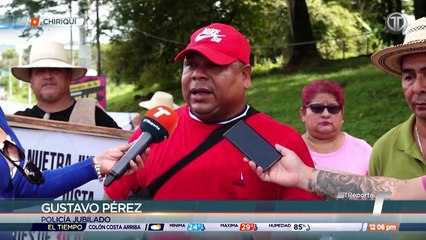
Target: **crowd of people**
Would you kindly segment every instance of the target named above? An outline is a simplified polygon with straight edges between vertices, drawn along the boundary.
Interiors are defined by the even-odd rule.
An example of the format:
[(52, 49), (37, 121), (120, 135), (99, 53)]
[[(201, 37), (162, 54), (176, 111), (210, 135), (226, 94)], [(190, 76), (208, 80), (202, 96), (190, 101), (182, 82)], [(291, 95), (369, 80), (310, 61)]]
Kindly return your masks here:
[[(188, 45), (176, 55), (175, 61), (182, 62), (181, 88), (183, 98), (186, 104), (180, 107), (175, 104), (171, 95), (160, 91), (155, 93), (151, 100), (141, 102), (139, 106), (149, 109), (159, 104), (173, 107), (180, 118), (173, 134), (166, 140), (153, 145), (131, 163), (128, 173), (104, 189), (105, 199), (124, 200), (141, 191), (148, 191), (149, 199), (160, 200), (320, 200), (326, 198), (335, 198), (338, 191), (345, 191), (345, 183), (355, 187), (351, 191), (376, 193), (380, 191), (391, 191), (395, 199), (425, 199), (426, 150), (426, 40), (426, 18), (420, 18), (409, 26), (403, 44), (377, 51), (372, 57), (372, 61), (378, 68), (401, 78), (403, 92), (412, 114), (407, 121), (390, 130), (377, 141), (372, 148), (367, 142), (341, 130), (344, 119), (344, 92), (339, 84), (330, 80), (315, 80), (303, 88), (300, 115), (306, 130), (303, 134), (257, 110), (247, 103), (246, 92), (251, 86), (250, 44), (246, 37), (235, 28), (227, 24), (215, 23), (198, 29), (192, 34)], [(116, 124), (95, 101), (82, 103), (70, 96), (70, 81), (84, 76), (88, 69), (68, 64), (64, 47), (59, 43), (48, 41), (34, 44), (31, 49), (29, 65), (12, 67), (12, 74), (20, 80), (29, 82), (38, 102), (33, 108), (17, 112), (18, 115), (118, 128)], [(0, 111), (2, 146), (0, 153), (1, 176), (0, 187), (0, 199), (27, 198), (54, 198), (88, 181), (99, 178), (106, 174), (129, 147), (142, 133), (142, 129), (137, 128), (129, 140), (129, 144), (112, 148), (99, 155), (65, 168), (42, 172), (25, 159), (25, 150)], [(284, 156), (266, 172), (249, 159), (242, 160), (245, 156), (219, 133), (242, 119)], [(172, 174), (153, 193), (151, 186), (169, 170), (175, 168), (188, 158), (192, 159)], [(209, 145), (207, 149), (193, 156), (199, 147), (212, 139), (218, 140)], [(325, 188), (320, 183), (325, 179), (334, 184)], [(340, 181), (344, 176), (351, 181)]]

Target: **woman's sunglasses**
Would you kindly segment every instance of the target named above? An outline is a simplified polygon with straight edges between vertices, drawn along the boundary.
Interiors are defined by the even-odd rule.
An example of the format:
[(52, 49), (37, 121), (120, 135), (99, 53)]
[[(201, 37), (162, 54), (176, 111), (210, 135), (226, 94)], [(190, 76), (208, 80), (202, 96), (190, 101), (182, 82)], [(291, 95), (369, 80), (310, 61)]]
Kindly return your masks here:
[(321, 113), (325, 110), (323, 109), (327, 109), (328, 112), (332, 114), (336, 114), (340, 112), (342, 108), (340, 105), (334, 104), (327, 105), (321, 104), (311, 104), (306, 107), (309, 108), (310, 108), (312, 112), (317, 113)]
[(0, 128), (0, 153), (11, 163), (22, 173), (30, 183), (39, 185), (44, 183), (44, 178), (40, 170), (30, 161), (28, 161), (23, 169), (19, 164), (20, 161), (25, 159), (25, 154), (21, 150), (11, 139), (9, 135), (6, 134), (4, 130)]

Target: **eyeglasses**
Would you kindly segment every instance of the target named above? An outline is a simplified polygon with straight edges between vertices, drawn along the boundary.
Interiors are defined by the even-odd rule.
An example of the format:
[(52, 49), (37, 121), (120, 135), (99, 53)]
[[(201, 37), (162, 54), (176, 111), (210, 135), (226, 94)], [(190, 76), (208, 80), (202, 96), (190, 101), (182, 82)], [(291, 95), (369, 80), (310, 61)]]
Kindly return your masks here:
[(325, 110), (323, 109), (327, 109), (328, 112), (332, 114), (336, 114), (340, 112), (342, 108), (340, 105), (334, 104), (327, 105), (321, 104), (311, 104), (306, 107), (309, 108), (315, 113), (321, 113)]
[(36, 165), (30, 161), (27, 162), (24, 168), (23, 168), (18, 164), (20, 161), (25, 159), (25, 154), (21, 150), (11, 139), (9, 135), (6, 134), (4, 130), (0, 128), (0, 153), (11, 163), (22, 173), (30, 183), (39, 185), (44, 183), (44, 178), (41, 172)]

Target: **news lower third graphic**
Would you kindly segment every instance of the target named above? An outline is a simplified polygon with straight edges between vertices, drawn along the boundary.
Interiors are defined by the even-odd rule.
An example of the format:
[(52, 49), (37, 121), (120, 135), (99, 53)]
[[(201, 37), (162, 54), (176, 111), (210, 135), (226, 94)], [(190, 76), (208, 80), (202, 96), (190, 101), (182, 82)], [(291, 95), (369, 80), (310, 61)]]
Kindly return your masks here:
[(0, 15), (0, 30), (9, 29), (22, 29), (34, 27), (59, 27), (80, 26), (84, 24), (84, 19), (75, 17), (57, 17), (53, 16), (43, 17), (44, 16), (36, 17), (30, 17), (22, 16), (18, 17), (7, 15)]
[(51, 234), (62, 232), (67, 232), (71, 234), (83, 234), (87, 232), (107, 233), (116, 232), (131, 232), (139, 234), (143, 232), (163, 232), (204, 234), (215, 233), (219, 234), (228, 233), (237, 233), (254, 234), (260, 232), (272, 232), (284, 236), (293, 232), (323, 235), (332, 234), (347, 234), (343, 236), (363, 236), (367, 239), (389, 239), (390, 234), (426, 233), (426, 208), (423, 201), (386, 201), (383, 209), (384, 214), (376, 215), (371, 211), (375, 204), (371, 201), (347, 201), (343, 200), (318, 202), (294, 201), (269, 201), (259, 204), (263, 207), (270, 203), (275, 209), (269, 208), (271, 212), (265, 212), (264, 208), (258, 209), (259, 201), (226, 201), (226, 205), (220, 201), (199, 202), (195, 201), (168, 201), (164, 202), (150, 201), (119, 202), (115, 201), (6, 201), (0, 208), (0, 231), (12, 231), (47, 232)]
[(263, 222), (251, 223), (247, 229), (247, 223), (235, 222), (232, 223), (227, 221), (221, 222), (206, 222), (202, 223), (174, 222), (139, 223), (123, 222), (86, 222), (80, 219), (78, 222), (60, 223), (56, 222), (44, 223), (0, 223), (0, 231), (78, 231), (82, 232), (105, 231), (139, 231), (187, 232), (403, 232), (407, 231), (414, 232), (422, 232), (426, 231), (426, 223), (370, 222), (347, 222), (343, 223), (339, 222), (283, 222), (279, 223), (273, 222)]

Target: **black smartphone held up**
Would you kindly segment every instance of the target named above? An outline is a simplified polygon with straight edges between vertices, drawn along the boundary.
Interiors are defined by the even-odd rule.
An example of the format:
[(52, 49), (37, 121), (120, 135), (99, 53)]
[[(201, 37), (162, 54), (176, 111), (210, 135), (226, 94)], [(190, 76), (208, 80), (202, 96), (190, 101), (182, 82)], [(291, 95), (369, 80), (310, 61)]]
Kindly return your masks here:
[(248, 158), (256, 163), (257, 165), (262, 167), (265, 172), (268, 169), (277, 161), (282, 157), (280, 153), (269, 143), (260, 135), (245, 122), (246, 121), (241, 120), (226, 132), (224, 133), (224, 137), (227, 139), (236, 147)]

